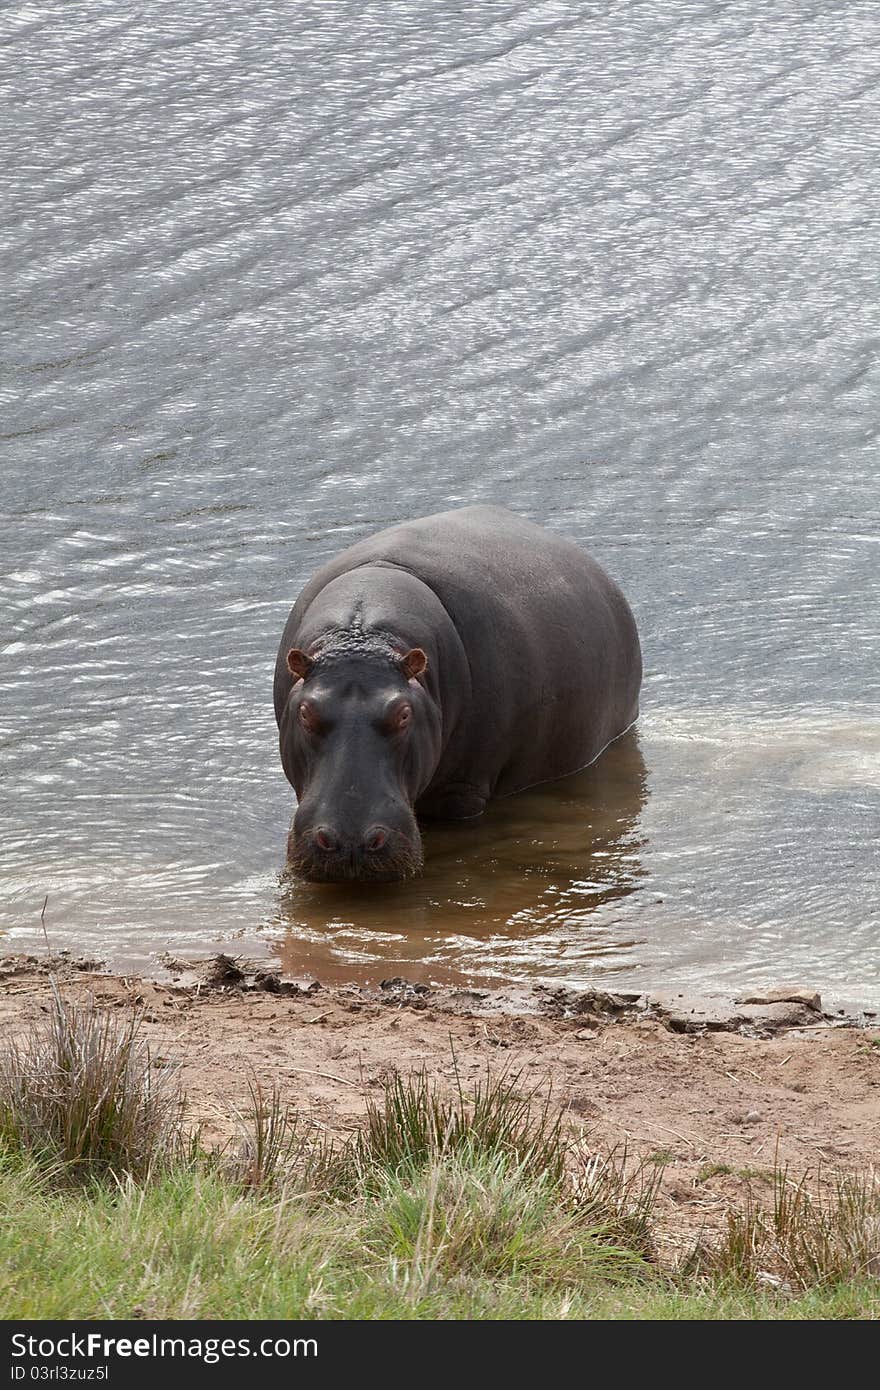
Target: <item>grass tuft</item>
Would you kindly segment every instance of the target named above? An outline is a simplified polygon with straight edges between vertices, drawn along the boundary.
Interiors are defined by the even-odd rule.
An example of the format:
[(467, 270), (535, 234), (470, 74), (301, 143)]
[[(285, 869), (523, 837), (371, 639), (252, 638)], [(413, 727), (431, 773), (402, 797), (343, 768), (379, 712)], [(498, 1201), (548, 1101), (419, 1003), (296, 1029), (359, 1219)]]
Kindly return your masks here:
[(235, 1186), (246, 1191), (268, 1194), (296, 1187), (303, 1191), (325, 1189), (337, 1170), (338, 1160), (329, 1141), (320, 1136), (315, 1124), (307, 1120), (295, 1107), (284, 1103), (276, 1084), (268, 1093), (253, 1076), (248, 1083), (250, 1108), (240, 1117), (239, 1133), (231, 1146), (224, 1146), (215, 1155), (225, 1178)]
[(696, 1174), (696, 1183), (703, 1184), (712, 1178), (718, 1176), (730, 1175), (734, 1170), (730, 1165), (717, 1162), (711, 1162), (702, 1166)]
[(774, 1283), (804, 1290), (880, 1276), (880, 1183), (874, 1173), (866, 1176), (838, 1175), (829, 1185), (822, 1182), (821, 1174), (793, 1179), (787, 1167), (777, 1167), (773, 1174), (773, 1209), (758, 1204), (750, 1193), (742, 1209), (728, 1211), (725, 1236), (716, 1248), (708, 1249), (701, 1244), (686, 1263), (685, 1273), (704, 1272), (742, 1282)]
[(609, 1237), (648, 1258), (654, 1256), (654, 1243), (651, 1227), (651, 1220), (657, 1196), (662, 1183), (663, 1170), (649, 1159), (632, 1161), (625, 1144), (605, 1155), (579, 1150), (575, 1155), (576, 1166), (570, 1181), (574, 1197), (582, 1211), (603, 1227)]
[(445, 1095), (423, 1070), (407, 1077), (396, 1075), (385, 1085), (382, 1102), (368, 1101), (365, 1127), (355, 1137), (346, 1156), (348, 1178), (364, 1183), (381, 1174), (397, 1175), (432, 1165), (440, 1159), (465, 1152), (472, 1158), (501, 1155), (515, 1161), (524, 1176), (538, 1175), (558, 1186), (564, 1179), (568, 1149), (562, 1115), (551, 1111), (549, 1098), (535, 1105), (535, 1094), (518, 1091), (519, 1073), (494, 1077), (488, 1073), (466, 1096), (460, 1081), (453, 1095)]
[(569, 1201), (550, 1174), (539, 1174), (503, 1152), (474, 1154), (463, 1148), (411, 1174), (389, 1175), (372, 1200), (365, 1236), (366, 1249), (388, 1261), (394, 1283), (409, 1302), (417, 1304), (455, 1279), (523, 1280), (532, 1288), (561, 1289), (631, 1276), (644, 1266), (639, 1254), (614, 1240), (614, 1232), (598, 1210)]
[(120, 1025), (111, 1015), (64, 1001), (55, 990), (48, 1018), (34, 1025), (23, 1040), (9, 1042), (0, 1056), (0, 1141), (7, 1150), (26, 1153), (56, 1175), (79, 1179), (128, 1174), (140, 1179), (180, 1161), (192, 1144), (184, 1138), (181, 1124), (182, 1098), (171, 1074), (154, 1070), (149, 1048), (140, 1038), (141, 1017), (135, 1013)]

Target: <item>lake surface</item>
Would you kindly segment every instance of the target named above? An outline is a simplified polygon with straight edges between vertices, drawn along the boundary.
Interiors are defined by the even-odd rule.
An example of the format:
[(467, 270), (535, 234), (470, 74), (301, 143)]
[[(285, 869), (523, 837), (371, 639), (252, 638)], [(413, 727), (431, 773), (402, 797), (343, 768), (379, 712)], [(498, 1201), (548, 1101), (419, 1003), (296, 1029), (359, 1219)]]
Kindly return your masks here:
[[(880, 180), (880, 10), (874, 1), (416, 4), (416, 0), (284, 4), (67, 2), (4, 7), (0, 98), (4, 164), (0, 224), (0, 455), (2, 667), (0, 671), (0, 949), (37, 949), (43, 898), (51, 943), (125, 968), (154, 969), (160, 951), (278, 953), (291, 973), (327, 978), (536, 979), (715, 989), (800, 981), (860, 1004), (880, 1004)], [(642, 633), (646, 674), (639, 728), (579, 779), (496, 804), (479, 826), (431, 828), (424, 880), (357, 894), (281, 878), (292, 799), (278, 762), (270, 689), (275, 650), (289, 607), (309, 573), (340, 548), (398, 519), (477, 501), (501, 502), (588, 547), (628, 593)]]

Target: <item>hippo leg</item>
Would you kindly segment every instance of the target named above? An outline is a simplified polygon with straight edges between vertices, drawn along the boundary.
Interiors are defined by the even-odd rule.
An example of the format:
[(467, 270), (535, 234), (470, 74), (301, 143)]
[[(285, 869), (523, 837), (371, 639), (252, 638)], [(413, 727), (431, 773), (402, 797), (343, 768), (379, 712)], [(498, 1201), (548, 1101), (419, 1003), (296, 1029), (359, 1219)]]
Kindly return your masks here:
[(458, 820), (476, 818), (484, 813), (489, 797), (488, 793), (480, 791), (477, 787), (466, 784), (453, 784), (437, 791), (418, 802), (416, 809), (418, 814), (427, 818)]

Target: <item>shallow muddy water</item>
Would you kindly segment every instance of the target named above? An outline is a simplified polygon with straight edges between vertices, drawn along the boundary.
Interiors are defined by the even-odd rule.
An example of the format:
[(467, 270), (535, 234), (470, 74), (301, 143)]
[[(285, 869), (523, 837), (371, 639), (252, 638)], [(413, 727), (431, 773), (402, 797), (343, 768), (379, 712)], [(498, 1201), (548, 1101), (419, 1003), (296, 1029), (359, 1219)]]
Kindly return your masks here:
[[(5, 155), (0, 220), (2, 577), (0, 945), (37, 948), (42, 900), (52, 944), (148, 970), (161, 952), (275, 951), (293, 973), (327, 978), (554, 979), (710, 989), (799, 980), (855, 1002), (880, 1004), (880, 733), (878, 356), (880, 17), (876, 4), (678, 3), (425, 5), (154, 3), (146, 9), (75, 0), (5, 8), (0, 110)], [(474, 501), (502, 502), (589, 548), (625, 588), (641, 629), (647, 671), (639, 727), (578, 779), (495, 804), (480, 824), (427, 830), (427, 874), (416, 883), (356, 894), (280, 878), (292, 798), (278, 764), (270, 687), (275, 648), (290, 605), (307, 576), (335, 551), (392, 521)]]

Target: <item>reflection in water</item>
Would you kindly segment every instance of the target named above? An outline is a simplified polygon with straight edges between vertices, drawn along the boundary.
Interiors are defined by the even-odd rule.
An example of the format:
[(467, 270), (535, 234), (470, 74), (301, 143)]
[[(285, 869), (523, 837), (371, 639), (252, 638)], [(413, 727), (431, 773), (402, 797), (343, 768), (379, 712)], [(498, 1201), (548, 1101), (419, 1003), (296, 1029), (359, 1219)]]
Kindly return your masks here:
[(574, 776), (493, 802), (479, 821), (427, 824), (424, 828), (426, 865), (423, 876), (400, 885), (320, 885), (285, 877), (276, 923), (287, 929), (279, 947), (284, 970), (295, 976), (314, 975), (324, 980), (378, 980), (404, 968), (407, 978), (448, 982), (508, 973), (516, 961), (552, 975), (554, 959), (599, 956), (632, 943), (610, 939), (614, 921), (613, 905), (635, 891), (642, 876), (639, 817), (646, 800), (646, 770), (634, 729), (607, 750), (596, 764)]

